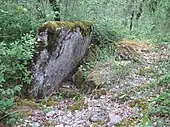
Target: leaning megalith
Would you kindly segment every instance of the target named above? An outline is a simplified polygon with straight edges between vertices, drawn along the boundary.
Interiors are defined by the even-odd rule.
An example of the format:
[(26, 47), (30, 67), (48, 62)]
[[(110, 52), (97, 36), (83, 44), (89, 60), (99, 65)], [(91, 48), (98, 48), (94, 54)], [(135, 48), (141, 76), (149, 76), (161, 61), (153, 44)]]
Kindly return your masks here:
[(37, 34), (36, 41), (37, 39), (36, 53), (33, 60), (31, 70), (32, 68), (33, 79), (32, 81), (30, 90), (29, 90), (31, 95), (38, 98), (42, 98), (51, 95), (67, 78), (72, 76), (74, 74), (81, 63), (86, 54), (91, 43), (92, 29), (92, 25), (90, 22), (84, 21), (67, 22), (63, 21), (50, 21), (41, 25), (37, 32)]

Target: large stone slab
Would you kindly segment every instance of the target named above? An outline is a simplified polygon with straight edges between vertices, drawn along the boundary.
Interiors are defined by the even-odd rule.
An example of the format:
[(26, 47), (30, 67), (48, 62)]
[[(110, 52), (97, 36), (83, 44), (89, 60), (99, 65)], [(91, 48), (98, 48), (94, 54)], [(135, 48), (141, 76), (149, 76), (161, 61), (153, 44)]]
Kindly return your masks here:
[(60, 85), (67, 78), (73, 75), (76, 71), (78, 67), (81, 63), (83, 59), (86, 54), (91, 43), (92, 28), (92, 24), (86, 21), (72, 22), (53, 21), (49, 21), (41, 25), (37, 33), (37, 52), (35, 55), (32, 65), (33, 80), (31, 85), (30, 94), (38, 98), (43, 98), (43, 97), (51, 95)]

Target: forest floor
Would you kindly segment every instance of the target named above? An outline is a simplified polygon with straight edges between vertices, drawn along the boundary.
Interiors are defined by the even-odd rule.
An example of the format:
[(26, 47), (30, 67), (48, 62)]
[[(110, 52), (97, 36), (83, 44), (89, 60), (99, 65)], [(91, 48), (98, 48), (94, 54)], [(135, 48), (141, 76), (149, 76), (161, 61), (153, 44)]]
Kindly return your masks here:
[(148, 44), (147, 42), (127, 41), (121, 41), (117, 47), (116, 52), (113, 56), (110, 56), (106, 59), (99, 62), (93, 68), (88, 77), (95, 82), (98, 86), (87, 94), (82, 94), (80, 93), (64, 96), (64, 93), (59, 93), (47, 99), (45, 99), (38, 103), (33, 100), (19, 100), (17, 107), (22, 113), (23, 117), (20, 123), (15, 126), (22, 127), (26, 126), (37, 127), (135, 127), (139, 126), (144, 127), (169, 127), (170, 125), (170, 62), (170, 47), (166, 44)]

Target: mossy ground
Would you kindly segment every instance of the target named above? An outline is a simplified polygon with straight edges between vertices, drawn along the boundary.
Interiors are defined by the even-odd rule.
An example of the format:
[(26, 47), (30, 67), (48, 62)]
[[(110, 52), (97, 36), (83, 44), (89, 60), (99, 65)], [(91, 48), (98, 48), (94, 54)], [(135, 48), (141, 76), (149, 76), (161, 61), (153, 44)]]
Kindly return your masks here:
[(72, 105), (68, 106), (68, 110), (72, 111), (72, 112), (76, 110), (82, 110), (83, 108), (87, 108), (88, 104), (87, 106), (87, 103), (85, 103), (85, 99), (84, 98), (80, 98)]

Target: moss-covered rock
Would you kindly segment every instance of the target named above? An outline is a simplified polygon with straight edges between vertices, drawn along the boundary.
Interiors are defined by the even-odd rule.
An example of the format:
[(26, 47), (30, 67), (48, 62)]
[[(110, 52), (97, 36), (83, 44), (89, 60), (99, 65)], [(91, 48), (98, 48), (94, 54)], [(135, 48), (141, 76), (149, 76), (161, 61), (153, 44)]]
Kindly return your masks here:
[(143, 52), (149, 52), (150, 48), (149, 44), (147, 42), (143, 42), (134, 40), (123, 40), (119, 42), (117, 46), (115, 54), (116, 60), (129, 60), (140, 61), (140, 56), (142, 53)]
[(137, 53), (134, 47), (137, 45), (137, 42), (134, 41), (130, 42), (132, 41), (125, 42), (127, 41), (123, 41), (119, 43), (116, 50), (115, 54), (116, 60), (130, 60), (135, 59), (135, 58), (137, 55)]
[(92, 25), (90, 22), (86, 21), (77, 21), (73, 22), (63, 21), (50, 21), (41, 25), (37, 32), (37, 53), (34, 58), (32, 65), (33, 65), (32, 69), (34, 80), (33, 78), (32, 85), (31, 90), (30, 90), (32, 95), (37, 97), (38, 98), (44, 98), (45, 96), (49, 96), (53, 94), (53, 92), (57, 90), (62, 84), (64, 82), (75, 73), (86, 55), (91, 43), (92, 31)]
[(83, 89), (85, 86), (85, 73), (79, 69), (75, 74), (74, 77), (75, 75), (75, 84), (78, 89)]
[(92, 23), (91, 23), (88, 21), (77, 21), (73, 22), (65, 21), (51, 21), (47, 22), (41, 25), (39, 29), (38, 28), (38, 33), (42, 31), (43, 31), (48, 28), (48, 31), (51, 33), (59, 33), (60, 30), (64, 28), (74, 31), (77, 27), (79, 27), (81, 31), (84, 36), (89, 35), (90, 32), (92, 28)]
[(103, 83), (102, 76), (99, 70), (95, 70), (93, 71), (89, 74), (87, 78), (87, 83), (89, 81), (93, 81), (93, 83), (95, 86), (93, 87), (97, 88), (101, 87), (101, 86)]
[(100, 55), (99, 57), (100, 51), (100, 50), (98, 46), (93, 44), (91, 44), (88, 51), (87, 56), (86, 54), (85, 62), (90, 63), (91, 62), (95, 62), (99, 60), (100, 58), (99, 59)]
[(79, 68), (77, 72), (76, 72), (74, 76), (75, 76), (75, 84), (78, 89), (84, 90), (88, 88), (89, 89), (90, 89), (89, 87), (91, 86), (87, 85), (90, 83), (85, 80), (87, 79), (89, 72), (90, 74), (93, 69), (95, 65), (99, 59), (99, 47), (97, 45), (91, 44), (87, 53), (84, 59), (82, 64)]

